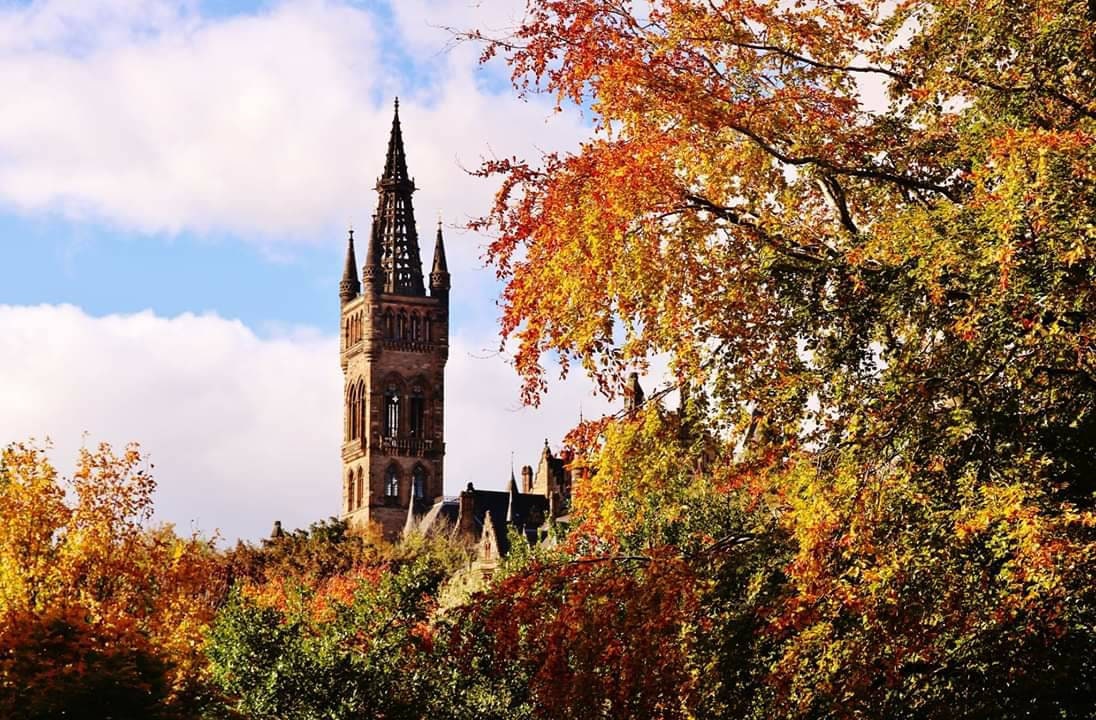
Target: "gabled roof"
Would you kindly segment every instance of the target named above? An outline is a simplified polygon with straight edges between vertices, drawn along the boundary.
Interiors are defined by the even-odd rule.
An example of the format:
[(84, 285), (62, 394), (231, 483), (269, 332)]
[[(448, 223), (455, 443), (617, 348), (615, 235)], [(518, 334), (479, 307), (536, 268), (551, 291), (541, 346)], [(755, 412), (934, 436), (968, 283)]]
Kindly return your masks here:
[[(476, 542), (481, 542), (485, 531), (489, 529), (497, 540), (500, 556), (507, 554), (509, 550), (509, 527), (513, 527), (523, 533), (532, 542), (537, 536), (537, 529), (547, 520), (549, 508), (548, 499), (542, 495), (517, 492), (516, 484), (512, 483), (507, 491), (468, 489), (461, 495), (471, 503), (471, 531)], [(416, 530), (423, 533), (436, 531), (444, 527), (459, 527), (461, 523), (460, 516), (461, 498), (444, 498), (420, 512), (418, 508), (410, 508), (405, 533)]]

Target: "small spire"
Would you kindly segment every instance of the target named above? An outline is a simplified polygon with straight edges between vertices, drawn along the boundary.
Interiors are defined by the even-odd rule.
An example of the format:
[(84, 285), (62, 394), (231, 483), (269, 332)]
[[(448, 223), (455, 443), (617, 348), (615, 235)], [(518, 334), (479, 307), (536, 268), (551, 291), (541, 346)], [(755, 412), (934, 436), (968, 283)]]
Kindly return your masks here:
[(344, 304), (354, 299), (359, 295), (361, 287), (358, 276), (355, 254), (353, 230), (351, 226), (349, 232), (348, 243), (345, 262), (344, 273), (340, 285), (340, 300)]
[(516, 480), (512, 473), (508, 489), (508, 505), (506, 519), (507, 523), (517, 523), (519, 519), (518, 514), (517, 502), (520, 491), (517, 485)]
[(431, 296), (447, 296), (451, 283), (445, 251), (441, 220), (438, 221), (432, 271), (430, 275)]
[(282, 524), (280, 520), (275, 520), (270, 537), (273, 541), (274, 540), (284, 537), (285, 533), (282, 527)]

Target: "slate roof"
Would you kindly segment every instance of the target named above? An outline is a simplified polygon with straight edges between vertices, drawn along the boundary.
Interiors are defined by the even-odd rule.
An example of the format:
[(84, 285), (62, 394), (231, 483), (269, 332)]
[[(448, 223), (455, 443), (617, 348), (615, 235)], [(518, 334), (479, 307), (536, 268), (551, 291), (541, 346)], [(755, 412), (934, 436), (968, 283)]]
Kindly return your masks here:
[[(538, 528), (547, 520), (549, 509), (548, 499), (542, 495), (519, 493), (512, 478), (510, 490), (504, 491), (470, 489), (461, 494), (471, 498), (474, 539), (479, 540), (484, 532), (486, 520), (489, 513), (500, 554), (504, 555), (510, 550), (508, 526), (521, 530), (531, 542), (536, 541)], [(423, 532), (429, 532), (445, 525), (459, 528), (461, 497), (442, 499), (420, 513), (414, 512), (414, 522), (409, 526)]]

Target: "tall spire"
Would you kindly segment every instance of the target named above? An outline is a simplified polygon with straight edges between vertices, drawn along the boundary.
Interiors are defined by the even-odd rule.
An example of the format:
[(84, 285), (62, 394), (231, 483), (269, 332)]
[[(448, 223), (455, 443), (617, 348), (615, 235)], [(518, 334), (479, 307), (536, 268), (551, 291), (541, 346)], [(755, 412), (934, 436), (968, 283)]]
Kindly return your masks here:
[(383, 292), (407, 295), (425, 295), (421, 258), (411, 196), (416, 189), (413, 181), (408, 174), (399, 115), (399, 106), (397, 97), (385, 164), (384, 174), (378, 181), (376, 188), (379, 194), (378, 208), (374, 221), (374, 232), (379, 243), (380, 255), (379, 261), (383, 276)]
[(410, 183), (407, 167), (401, 127), (399, 116), (399, 100), (397, 96), (394, 102), (394, 116), (387, 150), (385, 168), (382, 180), (392, 180)]
[(430, 282), (431, 296), (447, 296), (451, 285), (445, 252), (441, 219), (438, 223)]
[(352, 300), (358, 296), (361, 288), (358, 276), (355, 254), (353, 230), (352, 227), (349, 231), (348, 244), (344, 272), (340, 285), (340, 300), (344, 304)]

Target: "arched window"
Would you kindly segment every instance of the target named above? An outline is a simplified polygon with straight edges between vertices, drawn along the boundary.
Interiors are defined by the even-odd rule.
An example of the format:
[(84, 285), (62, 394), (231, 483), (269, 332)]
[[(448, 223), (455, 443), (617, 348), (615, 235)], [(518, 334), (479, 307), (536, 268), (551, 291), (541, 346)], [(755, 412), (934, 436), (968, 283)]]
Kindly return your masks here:
[(347, 318), (344, 324), (344, 344), (349, 347), (350, 344), (350, 320), (351, 319)]
[(358, 437), (359, 404), (358, 389), (358, 384), (355, 383), (350, 389), (348, 400), (347, 413), (347, 426), (346, 441), (352, 440)]
[(349, 470), (346, 485), (346, 511), (351, 512), (354, 508), (355, 479), (353, 470)]
[(411, 437), (420, 439), (424, 437), (425, 433), (425, 400), (423, 391), (421, 387), (417, 385), (413, 387), (410, 399), (409, 432)]
[(413, 499), (420, 500), (425, 497), (426, 487), (426, 472), (420, 464), (414, 468), (412, 479), (412, 487)]
[(400, 401), (397, 389), (394, 385), (389, 385), (385, 393), (384, 435), (388, 438), (395, 438), (398, 434), (400, 422)]
[(362, 507), (364, 500), (364, 477), (362, 469), (359, 467), (357, 478), (356, 507), (358, 508)]
[(399, 473), (397, 467), (392, 466), (387, 469), (385, 476), (385, 498), (397, 498), (399, 494)]
[(358, 432), (354, 439), (364, 439), (366, 436), (367, 423), (366, 425), (366, 388), (363, 380), (359, 380), (357, 396), (357, 405), (355, 410)]
[(432, 318), (428, 315), (424, 319), (424, 336), (423, 338), (425, 342), (431, 342), (432, 338)]
[(384, 314), (384, 329), (385, 337), (390, 339), (395, 337), (394, 318), (393, 314), (391, 310), (387, 310)]
[(421, 316), (417, 313), (412, 314), (410, 319), (411, 325), (410, 327), (411, 339), (417, 342), (422, 340), (422, 321)]
[(402, 340), (408, 339), (408, 323), (407, 314), (403, 311), (399, 312), (398, 319), (397, 337)]

